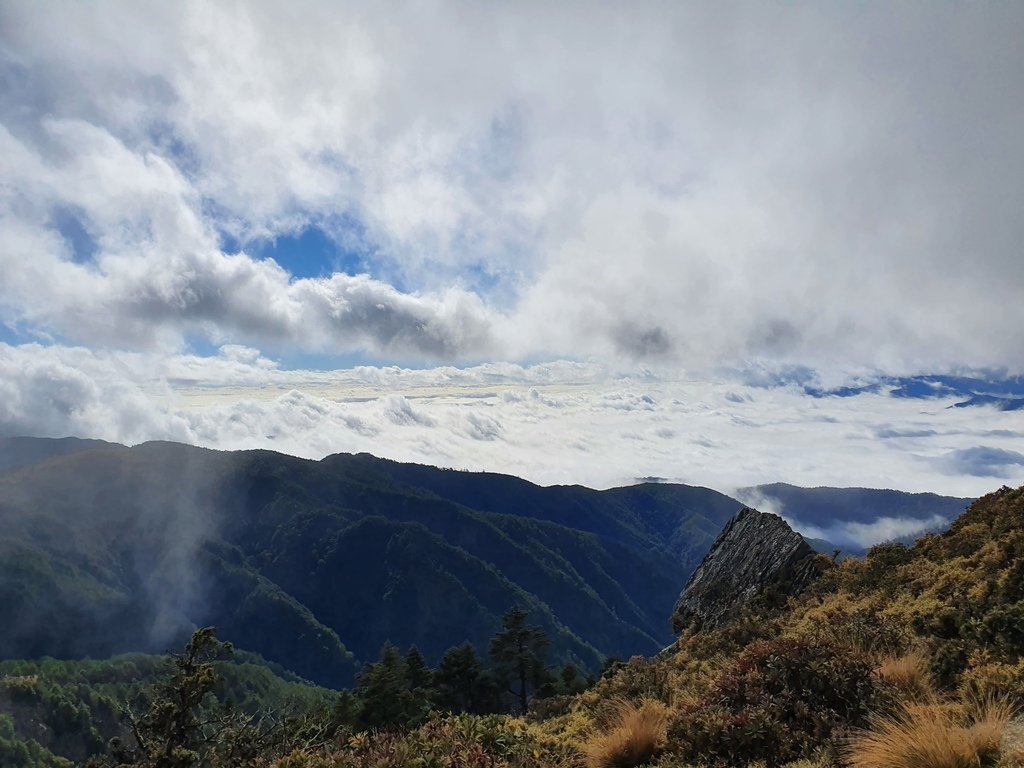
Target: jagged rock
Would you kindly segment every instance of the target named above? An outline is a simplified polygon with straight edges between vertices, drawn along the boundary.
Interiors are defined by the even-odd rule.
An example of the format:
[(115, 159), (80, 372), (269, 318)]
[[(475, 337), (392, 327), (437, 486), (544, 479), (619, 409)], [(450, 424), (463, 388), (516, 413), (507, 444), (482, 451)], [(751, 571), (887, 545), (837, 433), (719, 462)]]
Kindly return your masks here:
[(729, 521), (698, 568), (692, 574), (675, 605), (672, 616), (672, 629), (678, 633), (687, 628), (709, 628), (719, 626), (733, 616), (745, 604), (768, 587), (777, 587), (785, 594), (796, 594), (803, 590), (819, 572), (817, 555), (810, 545), (779, 516), (744, 507)]

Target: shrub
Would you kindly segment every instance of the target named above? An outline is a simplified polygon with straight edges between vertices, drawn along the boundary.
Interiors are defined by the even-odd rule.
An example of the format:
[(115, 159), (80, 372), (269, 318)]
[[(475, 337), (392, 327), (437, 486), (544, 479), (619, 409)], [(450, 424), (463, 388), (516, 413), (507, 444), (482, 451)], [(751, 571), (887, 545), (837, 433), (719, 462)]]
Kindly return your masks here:
[(930, 669), (934, 681), (940, 688), (949, 688), (957, 685), (963, 672), (967, 666), (970, 655), (968, 645), (963, 641), (945, 641), (939, 643), (934, 647)]
[(434, 717), (416, 729), (406, 733), (379, 731), (356, 733), (342, 747), (296, 750), (270, 764), (273, 768), (435, 768), (506, 768), (540, 764), (553, 765), (560, 761), (531, 736), (524, 721), (502, 716), (451, 715)]
[(616, 702), (607, 729), (589, 742), (585, 749), (587, 764), (593, 768), (634, 768), (650, 761), (664, 741), (668, 719), (668, 709), (659, 701), (645, 699), (636, 704), (623, 700)]
[(913, 634), (907, 623), (899, 618), (881, 613), (878, 606), (865, 605), (860, 601), (853, 601), (845, 596), (831, 596), (819, 606), (808, 612), (795, 629), (819, 644), (850, 647), (863, 653), (876, 654), (880, 653), (897, 654), (905, 652), (913, 642)]
[(667, 665), (638, 656), (634, 656), (620, 665), (606, 677), (599, 681), (588, 697), (600, 700), (636, 699), (649, 698), (667, 701), (672, 697), (672, 686)]
[(1024, 705), (1024, 660), (1019, 660), (1012, 665), (995, 660), (989, 652), (984, 650), (973, 653), (968, 663), (968, 667), (961, 677), (958, 689), (961, 700), (983, 701), (998, 697), (1004, 697), (1020, 705)]
[(873, 676), (873, 666), (867, 656), (801, 640), (785, 639), (752, 644), (732, 667), (723, 673), (704, 697), (681, 708), (679, 717), (670, 725), (669, 736), (683, 760), (710, 760), (734, 766), (764, 760), (769, 767), (810, 755), (829, 742), (841, 729), (866, 723), (869, 709), (881, 701), (882, 684)]

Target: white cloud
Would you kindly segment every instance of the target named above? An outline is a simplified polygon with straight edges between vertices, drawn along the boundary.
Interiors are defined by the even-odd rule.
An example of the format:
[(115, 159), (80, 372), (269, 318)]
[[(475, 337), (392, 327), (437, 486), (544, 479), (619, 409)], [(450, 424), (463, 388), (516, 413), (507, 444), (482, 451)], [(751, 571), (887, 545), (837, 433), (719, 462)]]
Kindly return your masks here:
[[(449, 359), (478, 352), (488, 346), (493, 318), (477, 296), (454, 287), (433, 295), (404, 294), (387, 284), (364, 275), (335, 274), (329, 277), (296, 280), (272, 261), (257, 261), (244, 254), (223, 254), (217, 247), (211, 224), (202, 220), (198, 195), (173, 166), (157, 155), (136, 155), (105, 131), (81, 122), (45, 120), (46, 135), (64, 155), (70, 154), (74, 162), (59, 169), (6, 134), (0, 136), (9, 151), (10, 185), (0, 192), (0, 231), (4, 236), (0, 262), (7, 277), (0, 289), (0, 303), (20, 321), (76, 341), (119, 347), (179, 347), (184, 334), (199, 332), (216, 341), (239, 341), (279, 349), (291, 347), (315, 351), (368, 349), (384, 353)], [(69, 257), (68, 246), (49, 227), (49, 210), (63, 205), (79, 212), (100, 248), (94, 263), (82, 263)]]
[[(327, 3), (111, 3), (100, 5), (6, 3), (0, 9), (1, 161), (8, 184), (0, 194), (4, 320), (92, 345), (179, 348), (186, 333), (265, 349), (364, 350), (398, 358), (503, 359), (596, 355), (616, 360), (676, 360), (695, 367), (760, 357), (826, 366), (864, 365), (908, 372), (958, 363), (1024, 366), (1016, 330), (1023, 322), (1020, 197), (1024, 184), (1024, 112), (1017, 97), (1024, 74), (1019, 5), (930, 8), (923, 13), (895, 6), (622, 5), (475, 7), (460, 2), (364, 8)], [(222, 231), (244, 240), (295, 233), (308, 224), (361, 244), (375, 281), (341, 276), (294, 282), (267, 263), (218, 251)], [(74, 211), (98, 248), (94, 264), (74, 264), (52, 214), (60, 205)], [(55, 45), (52, 30), (71, 25), (77, 34)]]
[[(604, 488), (652, 476), (724, 490), (777, 481), (806, 485), (878, 487), (977, 496), (1004, 482), (1024, 483), (1024, 467), (1018, 461), (1024, 413), (983, 408), (948, 408), (952, 398), (924, 401), (872, 393), (846, 398), (812, 398), (796, 387), (752, 388), (735, 381), (708, 382), (673, 372), (633, 372), (633, 377), (593, 364), (562, 362), (525, 367), (496, 363), (461, 369), (362, 368), (336, 371), (285, 371), (253, 351), (230, 346), (213, 358), (91, 351), (80, 348), (0, 345), (0, 434), (78, 435), (131, 443), (152, 439), (171, 439), (224, 449), (268, 448), (315, 459), (336, 452), (368, 452), (400, 460), (515, 474), (540, 483), (578, 483)], [(878, 439), (882, 428), (915, 436)], [(929, 435), (918, 429), (922, 421), (936, 427)], [(969, 463), (952, 467), (950, 455)], [(987, 469), (998, 461), (999, 479)]]
[(96, 356), (87, 350), (43, 347), (35, 345), (12, 347), (0, 343), (0, 434), (51, 436), (77, 435), (132, 443), (154, 439), (168, 439), (192, 443), (196, 439), (184, 415), (160, 408), (138, 383), (125, 376), (117, 361)]
[(795, 519), (789, 519), (790, 524), (804, 536), (823, 539), (839, 547), (853, 547), (857, 549), (866, 549), (876, 544), (920, 536), (925, 533), (944, 530), (951, 522), (939, 514), (924, 518), (881, 517), (869, 523), (853, 521), (838, 521), (826, 527), (810, 525)]

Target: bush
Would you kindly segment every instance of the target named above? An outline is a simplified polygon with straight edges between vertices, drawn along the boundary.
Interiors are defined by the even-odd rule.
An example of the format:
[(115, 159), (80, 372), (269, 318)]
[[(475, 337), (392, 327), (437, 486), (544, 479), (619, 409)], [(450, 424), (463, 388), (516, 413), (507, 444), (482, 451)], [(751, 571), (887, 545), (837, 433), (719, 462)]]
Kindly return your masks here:
[(1024, 705), (1024, 659), (1011, 664), (998, 661), (986, 650), (973, 653), (968, 663), (968, 667), (962, 675), (959, 683), (958, 692), (961, 699), (979, 701), (1002, 697), (1015, 702), (1019, 705)]
[(505, 716), (453, 715), (433, 718), (409, 733), (379, 731), (358, 733), (350, 737), (343, 747), (314, 750), (299, 749), (271, 763), (272, 768), (410, 768), (503, 768), (552, 763), (542, 746), (530, 737), (525, 722)]
[(845, 728), (866, 724), (870, 709), (882, 701), (883, 684), (873, 675), (873, 666), (868, 656), (801, 640), (785, 639), (751, 644), (731, 669), (725, 670), (706, 695), (694, 703), (683, 706), (668, 732), (683, 760), (710, 760), (733, 766), (762, 760), (770, 767), (811, 755)]

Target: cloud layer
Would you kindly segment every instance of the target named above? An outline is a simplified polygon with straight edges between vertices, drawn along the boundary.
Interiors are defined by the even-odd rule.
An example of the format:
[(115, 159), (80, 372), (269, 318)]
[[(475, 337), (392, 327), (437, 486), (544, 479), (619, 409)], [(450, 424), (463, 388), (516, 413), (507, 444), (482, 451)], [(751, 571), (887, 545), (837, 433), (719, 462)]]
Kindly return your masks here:
[[(543, 484), (581, 483), (597, 487), (624, 485), (649, 476), (724, 490), (777, 481), (803, 485), (882, 487), (965, 496), (981, 495), (1004, 483), (1024, 484), (1024, 461), (1016, 450), (1024, 434), (1024, 412), (949, 408), (956, 397), (920, 400), (890, 396), (886, 390), (850, 397), (811, 398), (797, 385), (752, 386), (741, 381), (705, 381), (665, 371), (618, 371), (594, 364), (561, 362), (533, 365), (488, 364), (467, 368), (408, 369), (367, 367), (330, 372), (283, 370), (251, 348), (227, 347), (214, 357), (152, 355), (148, 353), (96, 353), (82, 348), (0, 345), (0, 434), (85, 435), (130, 443), (153, 439), (171, 439), (222, 449), (268, 448), (315, 459), (338, 451), (365, 451), (399, 460), (515, 474)], [(895, 527), (900, 521), (878, 521), (879, 528), (849, 533), (865, 540)]]
[[(596, 355), (609, 360), (675, 361), (702, 367), (754, 357), (824, 366), (858, 364), (908, 372), (957, 364), (1021, 366), (1024, 203), (1024, 46), (1018, 44), (1024, 9), (1013, 3), (914, 9), (880, 5), (635, 5), (481, 7), (458, 2), (377, 7), (328, 3), (32, 4), (0, 3), (0, 253), (0, 312), (21, 337), (64, 340), (93, 347), (181, 350), (194, 343), (242, 343), (268, 350), (341, 354), (361, 350), (386, 359), (462, 361)], [(253, 255), (264, 244), (311, 227), (326, 233), (359, 269), (303, 279)], [(57, 46), (54, 29), (76, 30)]]

